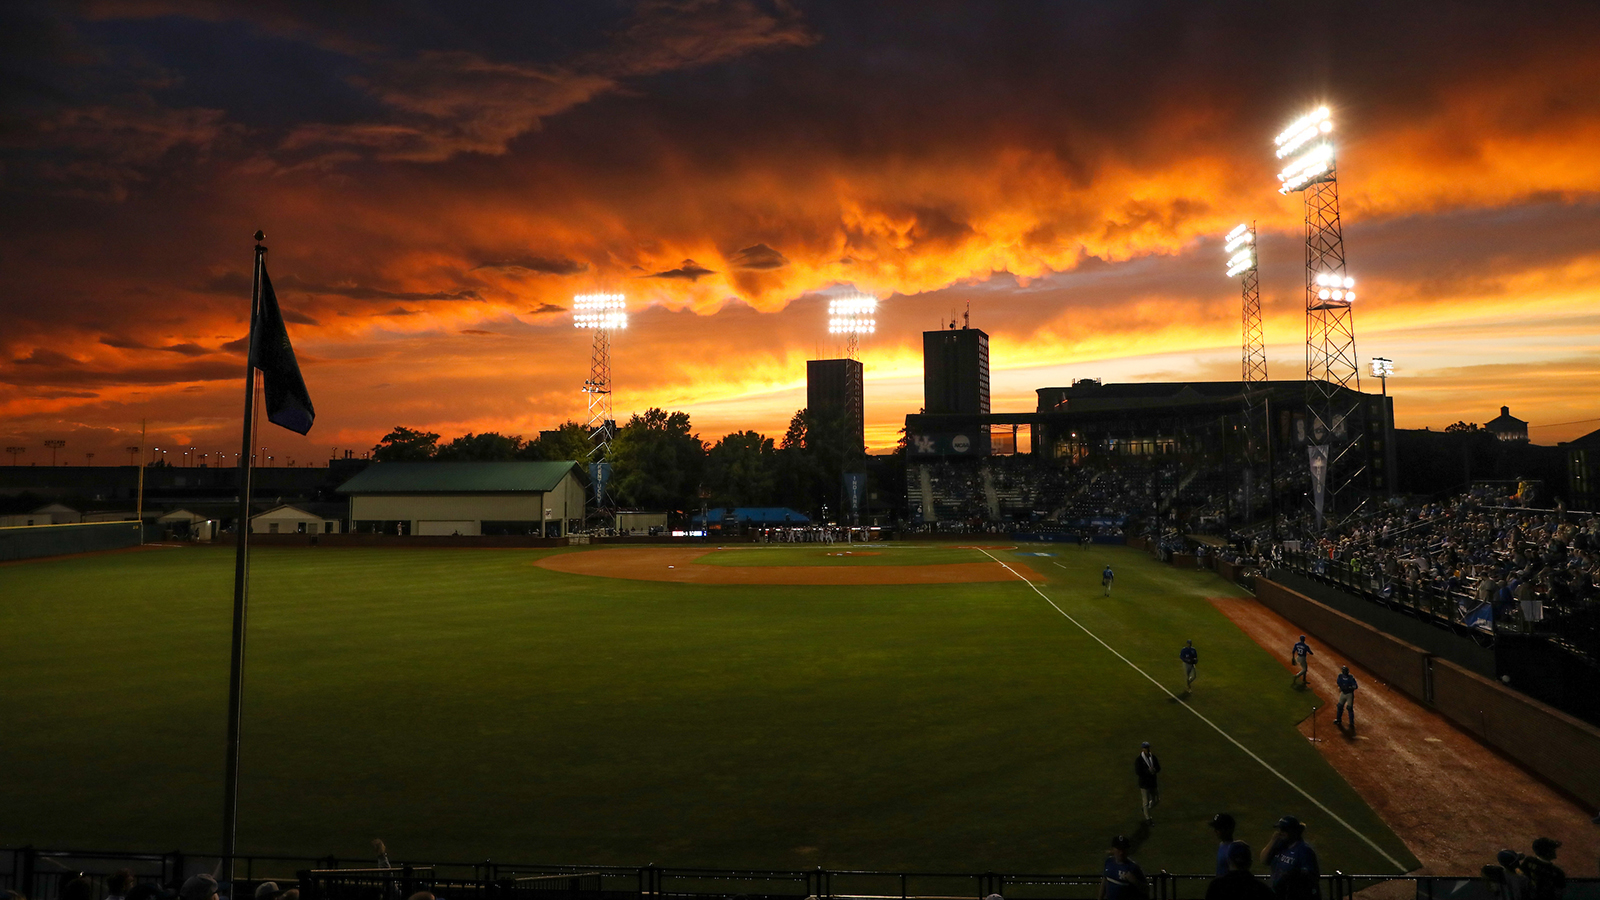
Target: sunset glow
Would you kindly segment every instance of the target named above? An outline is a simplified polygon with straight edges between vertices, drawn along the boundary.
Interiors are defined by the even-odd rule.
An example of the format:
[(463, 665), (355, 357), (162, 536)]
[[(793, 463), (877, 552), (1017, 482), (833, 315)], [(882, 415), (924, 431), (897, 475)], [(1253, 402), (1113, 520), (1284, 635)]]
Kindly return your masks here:
[(1388, 389), (1403, 429), (1488, 420), (1505, 404), (1551, 445), (1600, 428), (1600, 12), (1578, 4), (1532, 16), (1489, 5), (1366, 6), (1331, 12), (1243, 4), (953, 6), (936, 15), (873, 5), (709, 0), (619, 4), (556, 16), (540, 5), (475, 10), (442, 6), (431, 16), (336, 12), (337, 6), (102, 0), (0, 13), (0, 28), (25, 36), (5, 66), (7, 128), (0, 141), (0, 415), (8, 444), (66, 439), (65, 459), (123, 461), (144, 419), (151, 444), (236, 446), (252, 233), (266, 231), (269, 266), (318, 414), (308, 439), (275, 430), (268, 440), (301, 461), (361, 453), (393, 426), (527, 435), (585, 417), (590, 337), (574, 319), (574, 297), (617, 294), (627, 309), (577, 310), (580, 316), (624, 315), (628, 338), (612, 349), (617, 418), (648, 406), (690, 413), (702, 439), (746, 428), (778, 436), (804, 400), (805, 361), (837, 353), (829, 303), (860, 294), (869, 449), (891, 448), (906, 415), (921, 407), (921, 334), (968, 308), (989, 335), (996, 413), (1032, 409), (1033, 389), (1089, 376), (1110, 380), (1230, 379), (1239, 377), (1239, 297), (1217, 250), (1240, 221), (1256, 221), (1255, 243), (1229, 245), (1230, 271), (1252, 258), (1260, 266), (1262, 306), (1271, 371), (1304, 373), (1304, 248), (1299, 194), (1279, 195), (1279, 172), (1295, 179), (1325, 163), (1333, 140), (1352, 278), (1319, 287), (1356, 305), (1357, 350), (1395, 362)]

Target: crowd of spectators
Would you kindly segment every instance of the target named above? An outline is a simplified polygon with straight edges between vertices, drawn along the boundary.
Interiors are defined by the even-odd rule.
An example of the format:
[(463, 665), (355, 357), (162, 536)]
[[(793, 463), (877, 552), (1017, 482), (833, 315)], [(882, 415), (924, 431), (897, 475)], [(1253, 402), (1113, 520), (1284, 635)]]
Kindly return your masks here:
[(1270, 555), (1272, 563), (1307, 568), (1314, 574), (1325, 574), (1333, 567), (1355, 580), (1359, 587), (1386, 598), (1426, 603), (1431, 610), (1469, 624), (1495, 623), (1527, 632), (1546, 630), (1562, 619), (1585, 618), (1600, 606), (1600, 514), (1570, 514), (1558, 503), (1552, 510), (1508, 506), (1506, 498), (1485, 487), (1444, 502), (1388, 502), (1318, 537), (1297, 536), (1285, 522), (1279, 533), (1291, 536), (1275, 545), (1246, 544), (1236, 552), (1242, 557)]

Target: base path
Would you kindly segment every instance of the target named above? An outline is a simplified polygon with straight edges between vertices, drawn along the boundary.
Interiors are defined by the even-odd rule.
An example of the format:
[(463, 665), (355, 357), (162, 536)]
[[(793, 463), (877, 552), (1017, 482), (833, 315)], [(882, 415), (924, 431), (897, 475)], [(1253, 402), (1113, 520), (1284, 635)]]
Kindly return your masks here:
[[(1309, 635), (1316, 652), (1309, 676), (1322, 696), (1335, 697), (1333, 682), (1340, 664), (1348, 664), (1359, 682), (1357, 727), (1336, 728), (1329, 703), (1315, 714), (1316, 747), (1422, 861), (1421, 874), (1474, 874), (1503, 847), (1529, 853), (1533, 839), (1544, 835), (1562, 841), (1557, 860), (1570, 876), (1593, 877), (1600, 848), (1600, 829), (1590, 822), (1591, 811), (1452, 725), (1447, 719), (1328, 648), (1315, 645), (1315, 635)], [(1286, 667), (1282, 690), (1291, 690), (1287, 650), (1304, 631), (1253, 599), (1213, 598), (1211, 602)], [(1301, 732), (1312, 735), (1311, 718), (1301, 724)], [(1317, 701), (1307, 693), (1308, 707)]]
[[(534, 563), (543, 568), (571, 574), (638, 580), (704, 584), (865, 585), (909, 585), (1016, 581), (1017, 575), (995, 562), (980, 562), (908, 566), (878, 565), (838, 566), (735, 566), (702, 564), (695, 562), (716, 548), (649, 547), (645, 548), (611, 548), (551, 555)], [(1012, 563), (1012, 569), (1033, 581), (1044, 577), (1023, 565)]]

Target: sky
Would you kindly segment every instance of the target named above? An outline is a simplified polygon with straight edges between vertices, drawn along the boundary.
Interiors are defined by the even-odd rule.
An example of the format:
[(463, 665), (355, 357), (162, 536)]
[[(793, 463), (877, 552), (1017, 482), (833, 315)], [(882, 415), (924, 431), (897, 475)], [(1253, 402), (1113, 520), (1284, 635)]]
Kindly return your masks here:
[(1032, 410), (1035, 389), (1089, 377), (1119, 382), (1239, 378), (1240, 286), (1226, 277), (1221, 237), (1241, 220), (1257, 223), (1270, 376), (1305, 377), (1302, 199), (1278, 194), (1272, 137), (1318, 104), (1332, 110), (1348, 271), (1357, 281), (1357, 357), (1392, 357), (1397, 427), (1488, 421), (1505, 405), (1546, 445), (1600, 429), (1600, 5), (1448, 2), (1289, 4), (1230, 2), (871, 3), (770, 0), (345, 4), (176, 0), (15, 1), (0, 7), (0, 434), (21, 464), (49, 462), (44, 440), (66, 440), (59, 461), (127, 464), (144, 422), (149, 446), (216, 457), (239, 449), (253, 239), (257, 229), (318, 416), (309, 437), (267, 427), (259, 440), (279, 464), (366, 451), (393, 426), (528, 435), (585, 416), (590, 335), (572, 327), (571, 297), (597, 291), (625, 293), (632, 319), (612, 348), (617, 417), (653, 406), (687, 411), (705, 440), (748, 427), (778, 436), (804, 400), (804, 360), (840, 355), (824, 324), (828, 297), (859, 290), (880, 298), (878, 329), (863, 345), (868, 445), (882, 451), (921, 402), (920, 334), (963, 314), (990, 334), (995, 411)]

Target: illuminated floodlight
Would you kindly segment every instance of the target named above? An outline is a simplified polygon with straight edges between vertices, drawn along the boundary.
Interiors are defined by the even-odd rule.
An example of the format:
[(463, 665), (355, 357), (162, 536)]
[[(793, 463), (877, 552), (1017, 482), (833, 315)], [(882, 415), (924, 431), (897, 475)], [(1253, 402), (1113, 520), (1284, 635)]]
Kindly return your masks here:
[(875, 333), (875, 314), (878, 302), (872, 295), (856, 294), (829, 300), (829, 311), (828, 330), (830, 334), (858, 335)]
[(1276, 158), (1289, 160), (1279, 174), (1280, 193), (1288, 193), (1299, 190), (1320, 180), (1333, 169), (1333, 149), (1327, 138), (1334, 128), (1328, 108), (1323, 106), (1298, 119), (1275, 138)]
[(1356, 297), (1353, 287), (1355, 282), (1354, 277), (1343, 276), (1333, 273), (1320, 273), (1313, 279), (1317, 287), (1317, 297), (1321, 300), (1349, 303), (1354, 301)]
[(573, 298), (573, 316), (575, 328), (591, 330), (621, 330), (627, 327), (627, 319), (625, 298), (623, 294), (601, 294), (578, 295)]
[(1374, 377), (1386, 378), (1394, 374), (1394, 370), (1393, 360), (1379, 357), (1371, 359), (1371, 372)]
[(1255, 266), (1256, 264), (1254, 241), (1254, 231), (1246, 224), (1239, 224), (1225, 237), (1225, 252), (1229, 254), (1227, 276), (1231, 278)]
[(1274, 142), (1277, 149), (1277, 158), (1284, 158), (1320, 135), (1331, 133), (1333, 126), (1328, 108), (1324, 106), (1302, 117), (1278, 135)]

